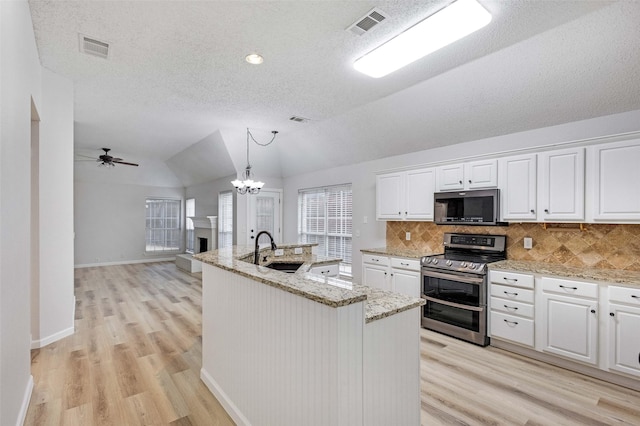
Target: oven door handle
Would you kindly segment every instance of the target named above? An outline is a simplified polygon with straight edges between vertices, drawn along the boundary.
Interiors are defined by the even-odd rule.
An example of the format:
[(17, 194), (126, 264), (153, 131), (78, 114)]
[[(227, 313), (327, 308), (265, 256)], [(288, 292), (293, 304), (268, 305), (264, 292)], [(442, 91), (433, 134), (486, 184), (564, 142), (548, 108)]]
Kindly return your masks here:
[(425, 271), (423, 268), (422, 273), (423, 277), (424, 276), (436, 278), (440, 278), (454, 281), (453, 280), (469, 284), (480, 285), (484, 283), (484, 278), (478, 277), (469, 277), (461, 275), (450, 273), (444, 273), (428, 270), (430, 271)]
[(439, 299), (428, 296), (422, 295), (421, 297), (426, 300), (456, 308), (473, 311), (480, 312), (485, 311), (483, 306), (478, 307), (460, 304)]

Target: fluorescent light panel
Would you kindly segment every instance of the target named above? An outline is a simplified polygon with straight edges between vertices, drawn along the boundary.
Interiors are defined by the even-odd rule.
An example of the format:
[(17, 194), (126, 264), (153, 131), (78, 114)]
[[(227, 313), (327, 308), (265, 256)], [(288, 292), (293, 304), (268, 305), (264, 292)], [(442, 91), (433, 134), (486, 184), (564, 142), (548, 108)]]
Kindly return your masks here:
[(354, 68), (359, 71), (374, 78), (382, 77), (413, 62), (486, 26), (492, 19), (491, 14), (475, 0), (458, 0), (432, 15), (355, 61)]

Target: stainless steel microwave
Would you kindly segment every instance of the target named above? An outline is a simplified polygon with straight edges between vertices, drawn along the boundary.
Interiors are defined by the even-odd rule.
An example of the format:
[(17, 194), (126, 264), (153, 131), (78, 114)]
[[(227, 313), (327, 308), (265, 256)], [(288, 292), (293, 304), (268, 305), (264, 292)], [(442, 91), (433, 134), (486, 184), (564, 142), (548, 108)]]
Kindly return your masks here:
[(490, 189), (488, 190), (478, 190), (434, 193), (434, 220), (436, 224), (445, 225), (480, 225), (484, 226), (507, 225), (499, 221), (500, 210), (499, 205), (499, 189)]

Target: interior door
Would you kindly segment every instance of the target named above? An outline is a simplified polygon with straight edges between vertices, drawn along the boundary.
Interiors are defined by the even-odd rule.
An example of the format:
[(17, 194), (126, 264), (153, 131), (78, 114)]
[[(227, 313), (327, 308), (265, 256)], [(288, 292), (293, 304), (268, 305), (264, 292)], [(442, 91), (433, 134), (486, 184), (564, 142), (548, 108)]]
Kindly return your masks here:
[[(276, 244), (281, 243), (281, 219), (282, 215), (281, 206), (281, 199), (282, 191), (278, 190), (263, 190), (255, 195), (248, 195), (248, 205), (247, 220), (248, 229), (247, 236), (247, 244), (251, 246), (255, 245), (255, 238), (259, 232), (264, 230), (269, 232), (275, 240)], [(260, 238), (260, 246), (263, 247), (269, 245), (269, 239), (265, 236)]]

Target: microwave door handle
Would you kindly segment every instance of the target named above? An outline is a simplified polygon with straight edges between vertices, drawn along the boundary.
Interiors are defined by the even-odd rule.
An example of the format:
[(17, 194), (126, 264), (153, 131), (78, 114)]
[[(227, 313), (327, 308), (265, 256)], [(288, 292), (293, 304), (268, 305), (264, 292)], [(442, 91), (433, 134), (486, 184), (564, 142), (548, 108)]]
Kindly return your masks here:
[(428, 277), (439, 278), (471, 284), (480, 285), (484, 283), (484, 279), (477, 277), (468, 277), (456, 274), (442, 273), (434, 271), (424, 271), (423, 269), (422, 275)]
[(478, 307), (460, 304), (443, 300), (441, 299), (435, 298), (428, 296), (423, 295), (422, 298), (428, 301), (430, 301), (441, 304), (461, 309), (474, 311), (478, 312), (482, 312), (485, 308), (482, 306)]

